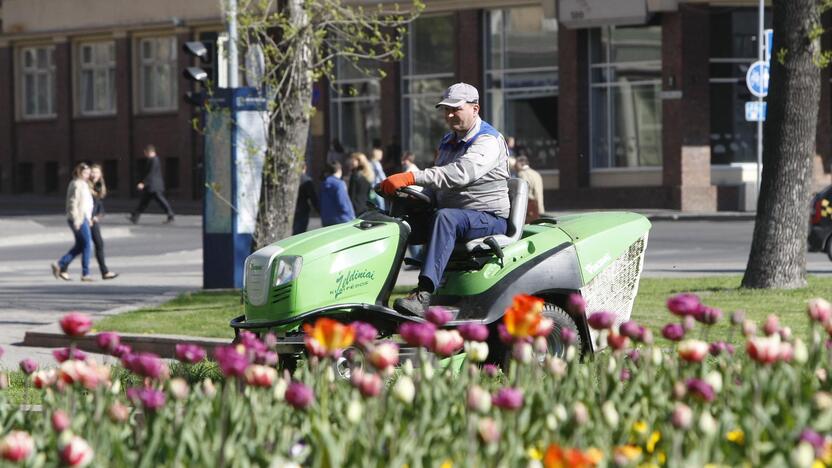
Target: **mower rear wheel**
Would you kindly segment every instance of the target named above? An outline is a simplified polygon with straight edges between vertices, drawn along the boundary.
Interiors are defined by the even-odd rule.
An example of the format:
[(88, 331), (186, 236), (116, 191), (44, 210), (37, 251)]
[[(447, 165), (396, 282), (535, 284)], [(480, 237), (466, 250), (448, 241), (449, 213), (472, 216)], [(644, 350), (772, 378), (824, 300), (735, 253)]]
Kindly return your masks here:
[(561, 358), (565, 358), (567, 347), (561, 337), (561, 329), (568, 328), (575, 332), (576, 340), (573, 345), (576, 349), (579, 356), (582, 349), (582, 342), (580, 333), (574, 319), (565, 311), (556, 305), (549, 303), (545, 303), (542, 315), (554, 321), (554, 328), (547, 338), (548, 350), (548, 354)]

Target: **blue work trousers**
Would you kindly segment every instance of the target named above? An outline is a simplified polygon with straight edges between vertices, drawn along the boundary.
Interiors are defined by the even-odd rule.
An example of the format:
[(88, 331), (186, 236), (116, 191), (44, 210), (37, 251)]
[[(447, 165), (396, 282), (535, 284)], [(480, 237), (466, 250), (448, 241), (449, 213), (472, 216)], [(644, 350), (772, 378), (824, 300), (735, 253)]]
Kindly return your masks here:
[(75, 238), (75, 244), (58, 262), (61, 271), (66, 271), (68, 266), (77, 255), (81, 254), (82, 266), (82, 275), (87, 277), (90, 273), (89, 266), (92, 248), (92, 238), (89, 224), (87, 220), (84, 220), (80, 228), (76, 230), (73, 225), (71, 220), (67, 220)]
[[(432, 293), (438, 286), (456, 243), (497, 234), (505, 234), (507, 230), (507, 220), (489, 213), (472, 210), (451, 208), (438, 209), (433, 218), (429, 240), (425, 254), (420, 275), (420, 286)], [(426, 280), (430, 281), (430, 285), (426, 284)]]

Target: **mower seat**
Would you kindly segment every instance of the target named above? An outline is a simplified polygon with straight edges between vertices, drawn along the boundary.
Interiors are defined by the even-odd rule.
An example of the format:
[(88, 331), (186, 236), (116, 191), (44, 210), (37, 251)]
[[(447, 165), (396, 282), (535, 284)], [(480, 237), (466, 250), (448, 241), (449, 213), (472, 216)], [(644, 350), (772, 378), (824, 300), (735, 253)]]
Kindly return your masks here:
[[(501, 247), (505, 247), (519, 240), (522, 233), (527, 211), (529, 187), (526, 181), (518, 178), (513, 178), (508, 180), (508, 184), (510, 205), (510, 212), (507, 225), (507, 230), (506, 235), (494, 235), (481, 238), (473, 239), (463, 243), (457, 243), (453, 252), (460, 252), (475, 253), (491, 251), (492, 250), (488, 243), (495, 243)], [(493, 241), (486, 242), (491, 237)]]

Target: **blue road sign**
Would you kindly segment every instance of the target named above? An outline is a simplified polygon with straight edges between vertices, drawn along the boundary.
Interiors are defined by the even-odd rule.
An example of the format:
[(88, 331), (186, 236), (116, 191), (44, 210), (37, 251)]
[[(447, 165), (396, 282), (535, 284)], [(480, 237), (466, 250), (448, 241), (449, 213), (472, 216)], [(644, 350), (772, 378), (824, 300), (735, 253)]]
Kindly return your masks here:
[(770, 62), (772, 52), (773, 36), (773, 29), (766, 29), (764, 32), (764, 48), (765, 52), (764, 55), (764, 59), (766, 62)]
[(746, 83), (748, 88), (752, 95), (759, 97), (764, 97), (767, 95), (769, 83), (769, 66), (768, 62), (762, 61), (755, 61), (749, 68), (746, 75)]
[(752, 122), (761, 121), (765, 121), (767, 113), (767, 102), (751, 101), (745, 102), (745, 117), (746, 121)]

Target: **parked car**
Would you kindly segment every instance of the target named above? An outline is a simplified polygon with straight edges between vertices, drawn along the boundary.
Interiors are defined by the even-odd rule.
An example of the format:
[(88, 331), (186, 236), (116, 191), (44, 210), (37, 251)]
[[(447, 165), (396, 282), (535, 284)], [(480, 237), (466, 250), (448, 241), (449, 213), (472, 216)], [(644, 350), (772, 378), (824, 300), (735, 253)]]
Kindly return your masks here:
[(817, 193), (812, 202), (812, 212), (810, 222), (810, 227), (808, 241), (808, 247), (810, 252), (826, 252), (831, 261), (832, 259), (832, 184)]

